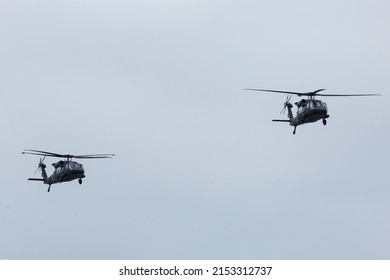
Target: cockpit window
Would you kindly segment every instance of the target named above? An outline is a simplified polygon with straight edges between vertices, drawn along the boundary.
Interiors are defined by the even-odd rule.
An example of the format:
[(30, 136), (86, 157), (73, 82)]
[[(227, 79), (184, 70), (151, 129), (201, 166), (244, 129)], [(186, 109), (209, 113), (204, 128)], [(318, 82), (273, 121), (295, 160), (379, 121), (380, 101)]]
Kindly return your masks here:
[(77, 169), (81, 167), (81, 164), (80, 164), (76, 162), (69, 162), (68, 164), (68, 168), (73, 169)]

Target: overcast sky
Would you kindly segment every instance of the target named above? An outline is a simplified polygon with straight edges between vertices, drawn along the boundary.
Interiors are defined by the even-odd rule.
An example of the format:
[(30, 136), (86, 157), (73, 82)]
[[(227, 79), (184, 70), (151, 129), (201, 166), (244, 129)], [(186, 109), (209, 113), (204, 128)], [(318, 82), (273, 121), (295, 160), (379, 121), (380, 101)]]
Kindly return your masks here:
[[(390, 181), (389, 177), (390, 135), (389, 113), (390, 33), (389, 0), (293, 1), (158, 1), (0, 0), (0, 108), (1, 124), (0, 199), (0, 259), (390, 259)], [(279, 114), (286, 96), (279, 94), (241, 91), (249, 87), (296, 91), (310, 91), (325, 87), (327, 93), (381, 93), (382, 97), (322, 98), (327, 102), (330, 116), (326, 127), (321, 122), (297, 127), (297, 135), (292, 134), (293, 128), (284, 123), (272, 123), (271, 119), (284, 117)], [(39, 162), (39, 156), (21, 155), (22, 149), (37, 149), (70, 154), (115, 153), (115, 159), (81, 161), (87, 170), (82, 187), (76, 181), (52, 186), (51, 193), (41, 182), (29, 182)], [(50, 164), (57, 159), (45, 158), (49, 174), (54, 170)]]

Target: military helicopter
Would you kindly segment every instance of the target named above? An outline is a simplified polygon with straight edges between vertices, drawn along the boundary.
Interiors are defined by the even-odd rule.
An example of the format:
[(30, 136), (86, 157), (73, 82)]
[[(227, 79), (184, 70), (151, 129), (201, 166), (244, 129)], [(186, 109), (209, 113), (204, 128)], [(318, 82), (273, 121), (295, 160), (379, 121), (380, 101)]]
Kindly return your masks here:
[[(33, 181), (41, 181), (45, 184), (49, 184), (48, 192), (50, 192), (51, 185), (57, 183), (68, 182), (77, 179), (80, 185), (82, 184), (82, 178), (85, 178), (83, 165), (75, 161), (70, 160), (73, 158), (82, 159), (91, 159), (112, 158), (115, 154), (101, 154), (85, 155), (81, 155), (59, 154), (50, 152), (35, 150), (31, 150), (27, 149), (22, 152), (22, 154), (27, 154), (43, 156), (40, 160), (37, 168), (34, 174), (41, 168), (41, 172), (42, 178), (28, 178), (28, 180)], [(43, 162), (46, 157), (56, 157), (64, 159), (52, 164), (55, 169), (52, 175), (48, 176), (46, 172), (46, 166)]]
[[(315, 99), (316, 96), (345, 97), (358, 96), (380, 96), (380, 94), (323, 94), (318, 92), (324, 91), (326, 89), (320, 89), (310, 92), (298, 92), (286, 91), (263, 89), (259, 89), (249, 88), (244, 90), (258, 91), (278, 93), (283, 93), (288, 94), (281, 113), (285, 113), (287, 108), (288, 114), (288, 120), (273, 119), (272, 121), (279, 122), (287, 122), (294, 127), (293, 134), (297, 133), (296, 132), (296, 127), (303, 124), (315, 122), (322, 119), (323, 125), (327, 125), (327, 118), (329, 118), (327, 107), (326, 103), (318, 99)], [(292, 108), (293, 106), (290, 102), (292, 95), (305, 96), (309, 97), (306, 99), (302, 99), (294, 104), (298, 107), (295, 118), (292, 112)]]

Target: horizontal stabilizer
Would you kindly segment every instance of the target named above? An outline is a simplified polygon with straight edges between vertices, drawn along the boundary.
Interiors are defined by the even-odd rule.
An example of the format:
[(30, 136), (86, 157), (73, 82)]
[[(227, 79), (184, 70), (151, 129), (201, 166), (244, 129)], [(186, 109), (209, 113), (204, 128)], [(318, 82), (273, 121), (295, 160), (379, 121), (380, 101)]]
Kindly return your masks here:
[(44, 179), (40, 178), (28, 178), (28, 180), (35, 181), (44, 181)]
[(271, 121), (278, 122), (288, 122), (289, 124), (290, 120), (278, 120), (274, 119)]

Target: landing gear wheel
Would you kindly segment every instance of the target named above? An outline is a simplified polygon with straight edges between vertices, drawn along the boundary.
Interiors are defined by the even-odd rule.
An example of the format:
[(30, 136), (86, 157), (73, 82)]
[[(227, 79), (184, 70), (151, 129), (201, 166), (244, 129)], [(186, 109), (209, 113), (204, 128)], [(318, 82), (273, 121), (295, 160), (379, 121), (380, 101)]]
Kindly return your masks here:
[(325, 119), (323, 119), (323, 125), (326, 125), (327, 124), (327, 120)]
[(78, 181), (80, 185), (82, 184), (82, 180), (81, 177)]
[(296, 126), (295, 126), (293, 131), (293, 135), (295, 135), (296, 131)]

